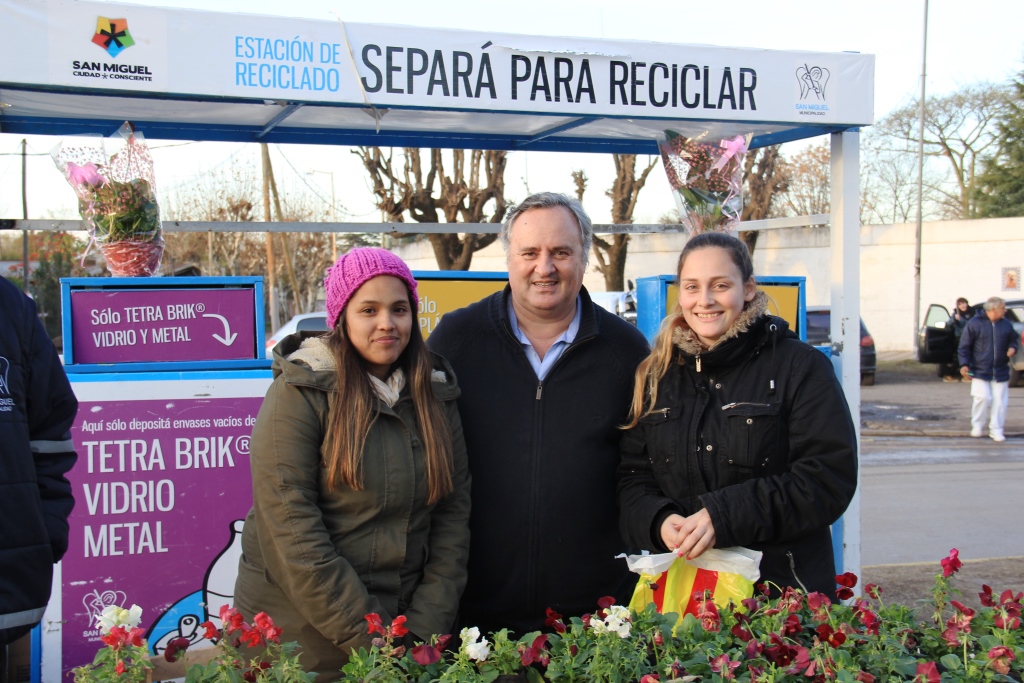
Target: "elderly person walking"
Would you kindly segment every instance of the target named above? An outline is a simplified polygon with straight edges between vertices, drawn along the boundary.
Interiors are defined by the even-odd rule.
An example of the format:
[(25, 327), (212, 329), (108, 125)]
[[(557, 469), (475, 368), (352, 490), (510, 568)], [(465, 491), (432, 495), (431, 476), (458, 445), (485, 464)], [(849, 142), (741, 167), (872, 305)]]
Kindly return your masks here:
[(998, 297), (990, 297), (984, 304), (985, 316), (976, 316), (969, 321), (960, 339), (958, 350), (961, 376), (971, 378), (971, 395), (973, 399), (971, 418), (971, 437), (982, 437), (985, 424), (988, 420), (990, 438), (998, 442), (1005, 441), (1004, 424), (1008, 402), (1009, 371), (1009, 360), (1016, 352), (1017, 340), (1015, 331), (1009, 321), (1005, 320), (1005, 301)]

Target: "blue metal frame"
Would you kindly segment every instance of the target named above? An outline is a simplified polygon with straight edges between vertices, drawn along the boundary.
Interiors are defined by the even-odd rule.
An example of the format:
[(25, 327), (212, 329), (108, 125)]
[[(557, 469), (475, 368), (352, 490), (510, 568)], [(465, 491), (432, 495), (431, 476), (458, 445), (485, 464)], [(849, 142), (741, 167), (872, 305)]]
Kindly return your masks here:
[(412, 271), (414, 278), (418, 280), (508, 280), (508, 272), (498, 271)]
[[(481, 133), (404, 131), (305, 127), (291, 126), (206, 124), (136, 120), (132, 123), (149, 138), (171, 140), (262, 142), (278, 144), (321, 144), (351, 146), (367, 146), (466, 148), (474, 149), (602, 153), (658, 154), (657, 142), (650, 139), (591, 137), (563, 137), (544, 131), (534, 135), (506, 135)], [(123, 121), (7, 115), (0, 117), (0, 132), (18, 134), (63, 135), (97, 134), (110, 135)], [(849, 130), (851, 126), (809, 125), (755, 136), (751, 142), (750, 149)], [(697, 123), (715, 121), (711, 119), (678, 119), (682, 121)], [(750, 121), (751, 127), (772, 122)], [(601, 116), (607, 119), (644, 117)], [(574, 121), (565, 125), (567, 130), (576, 126)], [(426, 108), (408, 108), (412, 110), (434, 111)], [(546, 114), (564, 118), (566, 114)], [(529, 116), (544, 116), (540, 112)]]
[[(267, 360), (263, 369), (256, 369), (236, 370), (230, 369), (200, 370), (190, 369), (146, 371), (124, 371), (125, 363), (118, 366), (104, 366), (103, 373), (83, 373), (69, 375), (69, 380), (72, 384), (108, 382), (113, 379), (120, 382), (142, 382), (201, 379), (206, 380), (216, 380), (259, 379), (271, 376), (270, 367), (272, 361)], [(163, 367), (171, 364), (146, 364)]]
[[(69, 374), (141, 372), (231, 369), (238, 370), (269, 368), (272, 361), (263, 358), (261, 351), (265, 346), (266, 340), (263, 283), (263, 276), (238, 276), (234, 277), (159, 277), (61, 278), (62, 333), (64, 342), (64, 354), (65, 372)], [(217, 289), (252, 289), (255, 318), (254, 359), (210, 361), (154, 362), (104, 364), (75, 364), (71, 314), (71, 291), (199, 289)]]

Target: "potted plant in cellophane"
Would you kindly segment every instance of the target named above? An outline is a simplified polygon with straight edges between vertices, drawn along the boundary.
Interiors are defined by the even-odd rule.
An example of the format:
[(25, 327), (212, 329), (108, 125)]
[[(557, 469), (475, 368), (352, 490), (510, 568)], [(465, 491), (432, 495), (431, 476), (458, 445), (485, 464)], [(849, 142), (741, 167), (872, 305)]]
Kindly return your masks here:
[(57, 166), (74, 190), (79, 200), (79, 212), (88, 225), (91, 246), (98, 245), (106, 260), (108, 270), (115, 276), (151, 276), (159, 270), (164, 247), (155, 185), (153, 160), (142, 134), (126, 121), (111, 138), (81, 138), (60, 143), (51, 153)]

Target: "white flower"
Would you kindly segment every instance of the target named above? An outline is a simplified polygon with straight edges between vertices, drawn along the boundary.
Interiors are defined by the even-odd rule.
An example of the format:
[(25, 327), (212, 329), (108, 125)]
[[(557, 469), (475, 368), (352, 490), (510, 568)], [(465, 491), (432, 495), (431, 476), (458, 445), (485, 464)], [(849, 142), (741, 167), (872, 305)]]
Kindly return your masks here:
[(129, 629), (137, 627), (141, 620), (142, 609), (137, 605), (133, 604), (129, 610), (116, 605), (106, 606), (97, 619), (96, 626), (103, 634), (109, 633), (112, 628), (116, 626), (121, 626)]
[(468, 657), (473, 660), (480, 662), (485, 661), (489, 655), (490, 649), (489, 642), (485, 639), (483, 639), (479, 642), (474, 642), (466, 645), (465, 650)]
[(596, 634), (600, 634), (608, 632), (608, 628), (604, 620), (592, 618), (590, 622), (590, 627), (592, 631)]
[(627, 621), (623, 621), (613, 630), (617, 633), (619, 637), (623, 639), (627, 638), (630, 634), (631, 624)]
[(472, 627), (470, 628), (463, 628), (460, 633), (460, 638), (466, 645), (476, 643), (480, 638), (480, 633), (478, 627)]

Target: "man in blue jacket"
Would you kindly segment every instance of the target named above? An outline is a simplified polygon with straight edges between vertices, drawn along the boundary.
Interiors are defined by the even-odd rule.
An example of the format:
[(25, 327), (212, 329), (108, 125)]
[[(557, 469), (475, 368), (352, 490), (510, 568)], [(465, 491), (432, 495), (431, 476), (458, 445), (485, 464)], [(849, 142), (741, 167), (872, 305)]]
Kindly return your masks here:
[(960, 339), (958, 350), (961, 376), (972, 378), (971, 388), (972, 404), (972, 437), (981, 437), (987, 419), (989, 426), (989, 437), (998, 442), (1006, 441), (1003, 429), (1008, 402), (1009, 370), (1009, 360), (1016, 352), (1016, 334), (1010, 322), (1005, 319), (1005, 302), (1000, 297), (991, 297), (984, 304), (985, 316), (974, 316), (968, 323)]
[(71, 487), (65, 476), (77, 460), (70, 434), (78, 405), (54, 347), (39, 320), (33, 302), (7, 280), (0, 277), (0, 664), (6, 661), (6, 646), (39, 624), (50, 596), (53, 566), (68, 548), (68, 518), (74, 504)]

